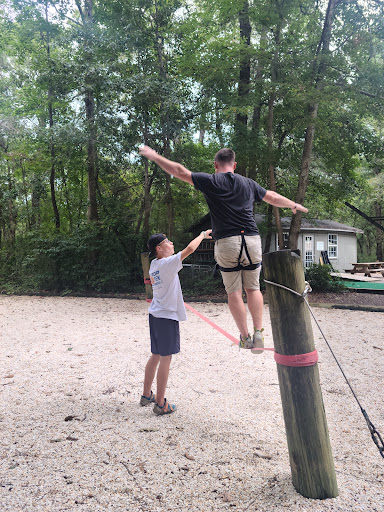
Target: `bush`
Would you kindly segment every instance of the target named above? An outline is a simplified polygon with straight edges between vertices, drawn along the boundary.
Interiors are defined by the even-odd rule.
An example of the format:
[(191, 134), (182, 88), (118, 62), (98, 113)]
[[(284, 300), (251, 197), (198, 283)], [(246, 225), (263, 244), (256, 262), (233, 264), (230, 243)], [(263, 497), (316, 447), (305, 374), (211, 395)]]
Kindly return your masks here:
[(313, 291), (322, 292), (333, 292), (342, 291), (346, 289), (344, 285), (340, 283), (337, 277), (331, 275), (332, 269), (330, 265), (313, 264), (313, 265), (305, 270), (305, 278), (310, 284)]
[(188, 297), (208, 295), (216, 295), (216, 294), (224, 291), (224, 287), (222, 281), (221, 276), (213, 277), (213, 267), (205, 269), (200, 268), (192, 266), (183, 268), (179, 275), (184, 297)]
[(140, 235), (125, 233), (117, 237), (115, 233), (107, 229), (100, 230), (93, 226), (88, 224), (80, 227), (71, 234), (54, 234), (45, 237), (32, 233), (19, 238), (13, 250), (0, 249), (0, 291), (6, 292), (15, 291), (92, 292), (115, 292), (124, 293), (144, 290), (140, 260), (140, 251), (143, 245), (143, 241)]

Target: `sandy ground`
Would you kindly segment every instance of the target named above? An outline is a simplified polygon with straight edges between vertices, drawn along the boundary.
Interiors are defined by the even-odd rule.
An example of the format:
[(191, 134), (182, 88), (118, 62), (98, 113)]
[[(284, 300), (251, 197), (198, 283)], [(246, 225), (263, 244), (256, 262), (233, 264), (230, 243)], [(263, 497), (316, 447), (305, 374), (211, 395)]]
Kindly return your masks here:
[[(188, 313), (188, 321), (181, 324), (182, 351), (172, 362), (167, 398), (178, 406), (177, 413), (157, 418), (149, 407), (139, 407), (144, 366), (149, 353), (146, 302), (136, 300), (0, 296), (0, 512), (80, 511), (181, 511), (200, 512), (233, 510), (240, 511), (348, 511), (380, 512), (384, 510), (384, 461), (372, 440), (361, 412), (317, 327), (312, 327), (318, 352), (321, 384), (340, 495), (335, 499), (315, 500), (304, 498), (293, 488), (275, 363), (271, 352), (256, 356), (231, 346), (231, 342), (192, 313)], [(384, 431), (384, 374), (383, 313), (313, 308), (314, 313), (365, 410), (382, 436)], [(226, 305), (194, 303), (193, 307), (233, 335), (238, 334)], [(273, 347), (268, 307), (264, 306), (266, 347)]]

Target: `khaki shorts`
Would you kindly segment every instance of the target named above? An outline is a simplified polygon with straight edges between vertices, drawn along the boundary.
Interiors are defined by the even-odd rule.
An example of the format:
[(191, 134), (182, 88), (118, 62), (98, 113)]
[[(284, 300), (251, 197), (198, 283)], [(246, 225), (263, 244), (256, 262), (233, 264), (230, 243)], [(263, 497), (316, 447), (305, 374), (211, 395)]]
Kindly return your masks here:
[[(250, 290), (260, 290), (259, 279), (261, 267), (254, 270), (244, 270), (229, 272), (221, 272), (223, 281), (227, 294), (233, 293), (243, 287)], [(221, 266), (225, 268), (232, 268), (237, 266), (241, 245), (241, 235), (237, 235), (231, 237), (219, 239), (215, 242), (214, 255), (216, 262)], [(261, 239), (259, 235), (254, 236), (245, 236), (246, 245), (253, 264), (262, 261), (262, 256)], [(250, 265), (250, 263), (243, 248), (240, 263), (244, 266)]]

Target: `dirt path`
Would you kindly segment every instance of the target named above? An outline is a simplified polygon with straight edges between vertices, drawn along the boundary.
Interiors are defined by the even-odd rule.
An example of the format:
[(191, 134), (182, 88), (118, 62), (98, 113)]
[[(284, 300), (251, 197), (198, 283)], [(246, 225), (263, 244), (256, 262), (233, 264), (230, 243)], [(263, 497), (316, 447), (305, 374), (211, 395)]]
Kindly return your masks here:
[[(229, 341), (193, 314), (188, 313), (188, 321), (181, 324), (182, 352), (173, 359), (167, 397), (178, 406), (178, 411), (169, 417), (155, 418), (150, 408), (138, 407), (144, 366), (148, 353), (147, 304), (143, 301), (113, 299), (0, 296), (0, 508), (1, 512), (112, 511), (164, 512), (172, 510), (194, 512), (223, 511), (271, 512), (292, 511), (345, 511), (383, 512), (384, 460), (373, 443), (361, 413), (319, 332), (314, 328), (322, 389), (340, 494), (338, 498), (321, 501), (305, 499), (296, 492), (292, 485), (275, 362), (270, 351), (257, 357), (231, 346)], [(379, 432), (384, 433), (384, 410), (383, 395), (384, 371), (383, 313), (314, 308), (314, 312), (359, 398)], [(200, 304), (195, 308), (233, 335), (238, 334), (226, 304)], [(268, 309), (265, 305), (266, 346), (273, 346)]]

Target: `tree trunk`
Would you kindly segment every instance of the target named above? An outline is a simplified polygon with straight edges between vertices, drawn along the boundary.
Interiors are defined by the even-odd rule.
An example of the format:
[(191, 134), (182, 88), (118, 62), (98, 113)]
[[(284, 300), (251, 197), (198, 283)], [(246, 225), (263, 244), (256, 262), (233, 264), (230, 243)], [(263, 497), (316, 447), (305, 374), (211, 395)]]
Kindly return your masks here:
[(216, 136), (218, 137), (220, 146), (221, 148), (224, 147), (224, 140), (223, 135), (222, 124), (220, 115), (219, 110), (220, 109), (216, 108), (215, 115), (215, 128)]
[(88, 208), (87, 217), (89, 221), (97, 222), (99, 220), (96, 191), (97, 193), (97, 183), (96, 158), (97, 154), (96, 147), (96, 129), (94, 115), (94, 107), (95, 107), (93, 90), (89, 88), (86, 92), (85, 99), (86, 115), (88, 131), (88, 141), (87, 145), (88, 163), (87, 161), (88, 169)]
[(0, 194), (0, 248), (2, 247), (2, 243), (4, 228), (3, 211), (2, 206), (2, 202), (3, 196), (4, 195)]
[(16, 214), (13, 202), (13, 189), (14, 191), (12, 176), (10, 167), (8, 165), (8, 189), (9, 193), (8, 206), (8, 240), (12, 245), (15, 241), (16, 225)]
[[(280, 214), (279, 207), (273, 206), (272, 208), (275, 221), (275, 225), (278, 236), (278, 245), (279, 249), (284, 249), (284, 244), (283, 233)], [(276, 191), (275, 168), (271, 163), (269, 169), (269, 178), (270, 188), (272, 191)]]
[[(166, 61), (164, 55), (164, 40), (162, 34), (161, 36), (159, 19), (158, 4), (155, 0), (155, 24), (156, 28), (155, 33), (156, 38), (155, 43), (158, 59), (158, 68), (160, 79), (166, 81), (167, 77)], [(165, 177), (166, 181), (165, 200), (167, 208), (167, 237), (173, 237), (174, 229), (174, 207), (171, 186), (171, 177), (167, 172)], [(165, 158), (170, 158), (170, 152), (169, 121), (169, 115), (167, 110), (164, 105), (162, 101), (160, 107), (162, 112), (161, 116), (163, 147), (163, 154)]]
[(236, 172), (244, 176), (247, 174), (248, 146), (248, 117), (246, 110), (248, 104), (247, 100), (249, 96), (250, 88), (250, 83), (251, 65), (249, 52), (251, 41), (251, 26), (249, 18), (249, 1), (245, 0), (242, 8), (238, 15), (240, 31), (240, 44), (242, 45), (240, 51), (240, 68), (238, 86), (238, 100), (239, 110), (236, 115), (234, 141), (234, 149), (237, 153), (236, 157), (237, 161), (237, 165)]
[[(257, 174), (257, 170), (263, 168), (259, 161), (260, 155), (260, 125), (263, 100), (263, 86), (264, 88), (263, 79), (264, 69), (259, 60), (257, 63), (254, 87), (255, 95), (255, 104), (253, 109), (251, 133), (250, 135), (249, 160), (249, 165), (248, 176), (258, 182)], [(267, 33), (265, 29), (262, 29), (260, 36), (260, 47), (263, 47), (267, 38)]]
[[(267, 127), (268, 148), (269, 156), (269, 161), (270, 161), (268, 170), (269, 180), (269, 189), (276, 192), (276, 186), (275, 167), (274, 162), (273, 139), (273, 108), (276, 95), (273, 91), (270, 96), (269, 103), (269, 107)], [(277, 231), (278, 237), (278, 245), (280, 249), (284, 249), (284, 244), (282, 227), (281, 222), (279, 208), (274, 206), (272, 208), (275, 221), (275, 226)]]
[(152, 286), (150, 280), (149, 272), (150, 264), (148, 254), (148, 252), (145, 252), (141, 254), (141, 259), (143, 272), (143, 276), (145, 284), (146, 298), (148, 300), (152, 300), (153, 298), (153, 291)]
[[(267, 133), (268, 149), (268, 155), (269, 165), (268, 169), (269, 181), (269, 186), (271, 190), (276, 192), (275, 161), (276, 160), (274, 148), (273, 126), (274, 116), (274, 105), (276, 98), (276, 84), (279, 72), (278, 71), (279, 64), (278, 62), (279, 56), (278, 56), (280, 40), (280, 26), (275, 33), (275, 50), (272, 62), (271, 68), (272, 90), (270, 94), (268, 105)], [(280, 249), (284, 248), (283, 234), (279, 209), (278, 207), (273, 206), (273, 213), (275, 220), (275, 224), (278, 236), (278, 245)]]
[[(332, 32), (332, 25), (334, 17), (335, 6), (337, 5), (337, 0), (329, 0), (321, 38), (319, 42), (314, 60), (313, 71), (314, 87), (318, 94), (323, 88), (326, 65), (325, 58), (330, 52), (330, 44)], [(296, 196), (296, 202), (303, 205), (305, 197), (309, 176), (309, 168), (311, 160), (312, 151), (315, 132), (315, 124), (318, 112), (319, 101), (310, 104), (308, 108), (309, 122), (306, 130), (297, 191)], [(292, 216), (288, 245), (291, 250), (297, 249), (298, 239), (300, 231), (302, 214), (300, 212)]]
[(55, 178), (56, 173), (55, 154), (55, 147), (53, 133), (53, 128), (54, 124), (53, 119), (52, 94), (52, 91), (50, 87), (48, 94), (49, 126), (50, 124), (50, 152), (51, 162), (50, 181), (51, 199), (55, 220), (55, 224), (56, 230), (60, 231), (60, 216), (56, 201)]
[(60, 169), (61, 171), (63, 185), (64, 191), (64, 195), (66, 204), (67, 216), (69, 224), (70, 230), (71, 233), (73, 230), (73, 220), (72, 209), (70, 203), (69, 191), (68, 190), (67, 181), (64, 169)]
[(146, 158), (144, 163), (145, 167), (145, 179), (144, 202), (144, 208), (143, 227), (144, 237), (147, 241), (149, 237), (150, 221), (150, 217), (151, 211), (152, 201), (150, 193), (152, 181), (149, 177), (149, 163)]
[[(318, 104), (314, 104), (309, 107), (310, 123), (306, 130), (303, 152), (301, 163), (298, 186), (296, 196), (296, 202), (302, 204), (303, 204), (308, 183), (309, 175), (309, 167), (311, 159), (315, 129), (315, 122), (318, 110)], [(297, 212), (292, 218), (289, 235), (288, 244), (289, 248), (293, 250), (297, 249), (298, 239), (300, 231), (302, 215), (301, 212)]]
[[(376, 257), (377, 261), (383, 261), (383, 239), (384, 239), (383, 235), (384, 233), (380, 228), (376, 227)], [(381, 204), (380, 204), (376, 202), (375, 205), (375, 216), (378, 217), (382, 217), (382, 209)]]
[(30, 229), (32, 224), (32, 218), (29, 210), (29, 206), (28, 202), (29, 192), (26, 181), (26, 176), (25, 169), (23, 165), (22, 159), (20, 159), (20, 166), (23, 184), (26, 212), (26, 216), (27, 224), (26, 222), (27, 229)]
[(39, 189), (40, 187), (40, 182), (38, 181), (37, 183), (33, 183), (32, 185), (31, 202), (31, 215), (30, 226), (32, 227), (37, 225), (40, 226), (40, 198), (41, 194)]
[[(15, 241), (16, 225), (16, 213), (14, 207), (14, 200), (13, 202), (14, 191), (11, 166), (10, 168), (9, 162), (7, 166), (8, 190), (8, 202), (8, 209), (7, 216), (3, 210), (2, 224), (4, 241), (10, 242), (10, 244), (12, 247)], [(7, 156), (8, 153), (8, 145), (5, 140), (1, 140), (1, 146)]]
[[(143, 222), (143, 231), (144, 239), (148, 240), (149, 236), (150, 224), (150, 220), (152, 201), (151, 195), (150, 193), (153, 180), (149, 175), (149, 163), (148, 159), (144, 159), (144, 194), (142, 206), (142, 210), (136, 227), (136, 233), (139, 233), (141, 223)], [(144, 144), (148, 146), (148, 125), (149, 115), (150, 114), (146, 113), (144, 124)]]
[[(88, 221), (95, 222), (99, 220), (97, 201), (97, 172), (96, 168), (97, 156), (97, 149), (96, 145), (97, 137), (97, 129), (95, 121), (95, 104), (94, 91), (91, 84), (86, 86), (84, 99), (86, 114), (87, 133), (88, 137), (87, 146), (87, 162), (88, 184), (88, 204), (87, 217)], [(81, 0), (75, 0), (82, 22), (84, 30), (92, 33), (93, 17), (93, 0), (84, 0), (82, 5)], [(91, 44), (87, 39), (90, 35), (87, 35), (84, 45), (92, 61), (92, 49)]]
[[(174, 208), (172, 192), (171, 185), (171, 176), (166, 172), (166, 187), (165, 200), (167, 207), (167, 236), (172, 238), (174, 234)], [(170, 153), (169, 140), (167, 134), (163, 133), (164, 156), (169, 159)]]
[(270, 252), (270, 249), (273, 231), (273, 225), (272, 221), (273, 215), (273, 209), (272, 205), (268, 204), (267, 211), (267, 232), (265, 240), (264, 253), (266, 253)]
[[(53, 132), (54, 121), (53, 120), (53, 91), (51, 85), (48, 90), (48, 110), (49, 116), (50, 138), (50, 156), (51, 160), (50, 181), (51, 199), (55, 220), (55, 226), (58, 231), (60, 228), (60, 217), (56, 201), (55, 180), (56, 169), (55, 168), (55, 148)], [(52, 62), (50, 56), (50, 34), (49, 29), (47, 29), (46, 49), (47, 53), (47, 58), (48, 64), (51, 68)], [(45, 16), (47, 24), (49, 28), (48, 2), (45, 7)]]

